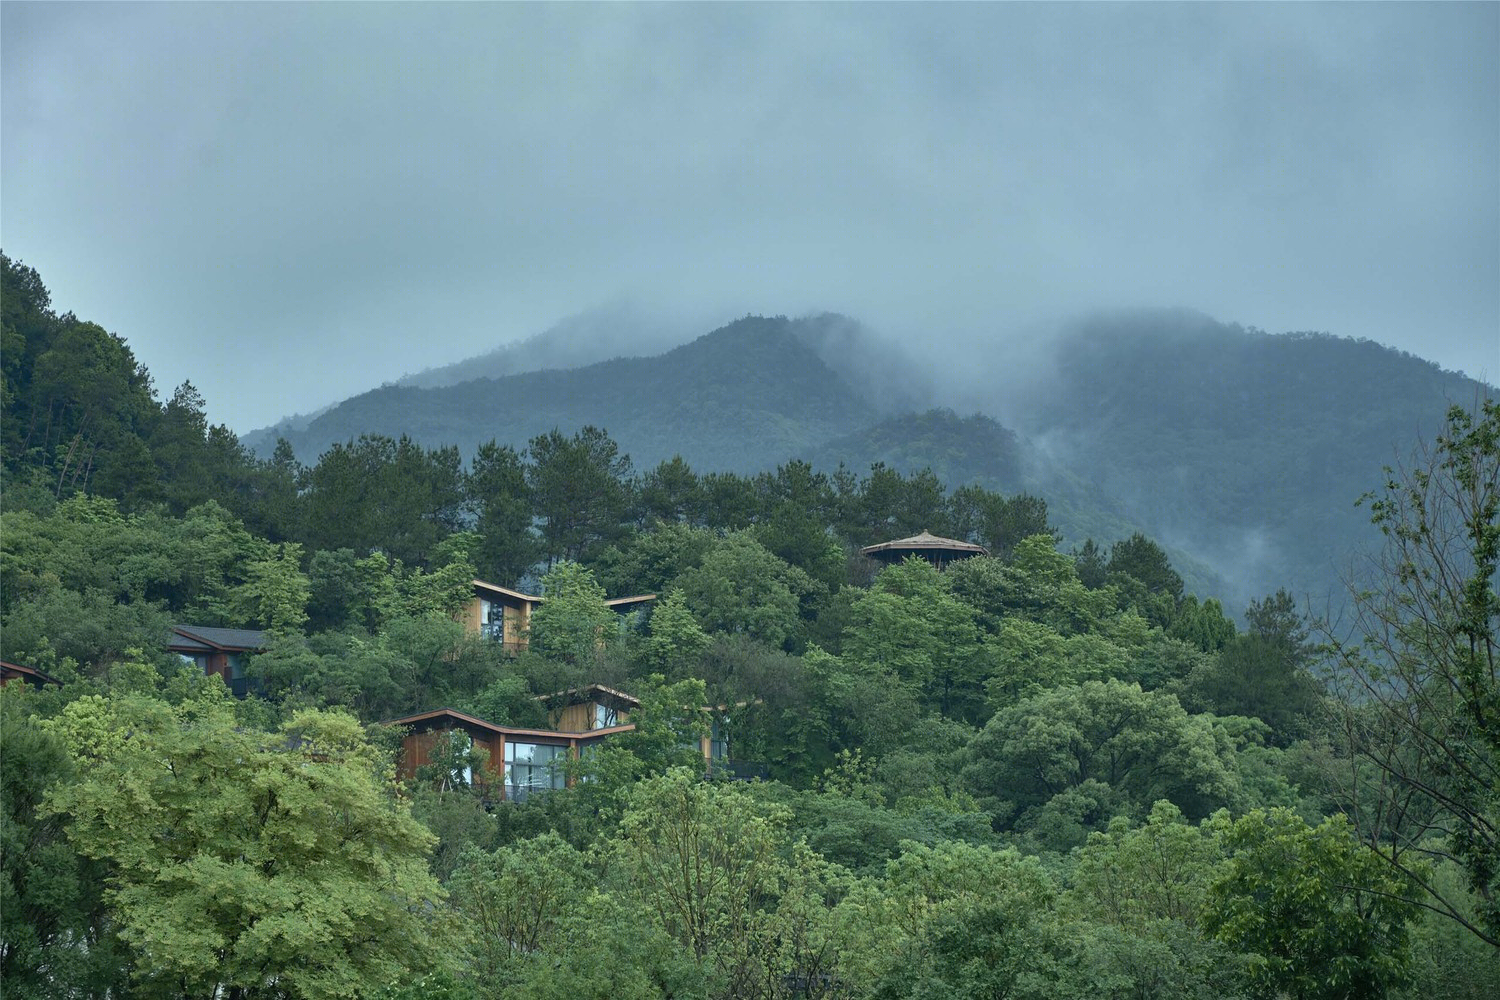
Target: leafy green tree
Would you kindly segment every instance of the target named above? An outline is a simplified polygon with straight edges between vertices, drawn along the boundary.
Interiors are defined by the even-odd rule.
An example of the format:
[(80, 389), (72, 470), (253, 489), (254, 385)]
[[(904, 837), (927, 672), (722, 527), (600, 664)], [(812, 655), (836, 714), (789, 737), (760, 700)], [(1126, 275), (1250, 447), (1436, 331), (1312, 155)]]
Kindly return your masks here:
[(663, 462), (643, 475), (636, 493), (637, 520), (644, 526), (653, 522), (668, 524), (694, 523), (699, 520), (702, 503), (702, 494), (698, 477), (680, 455), (674, 455), (671, 460)]
[(349, 548), (364, 554), (376, 548), (407, 564), (425, 564), (441, 540), (463, 525), (465, 495), (460, 457), (456, 448), (425, 449), (405, 436), (397, 440), (377, 435), (364, 435), (357, 441), (334, 445), (307, 474), (305, 497), (307, 542), (315, 549)]
[(956, 595), (975, 607), (986, 631), (997, 632), (1002, 622), (1018, 616), (1048, 625), (1064, 635), (1093, 631), (1117, 612), (1111, 591), (1090, 591), (1078, 580), (1072, 560), (1056, 550), (1056, 540), (1050, 535), (1032, 535), (1016, 543), (1008, 563), (992, 558), (967, 558), (944, 571)]
[(913, 557), (883, 570), (870, 590), (854, 602), (843, 642), (844, 658), (897, 676), (921, 691), (927, 703), (943, 714), (976, 718), (982, 705), (980, 683), (979, 640), (973, 607), (952, 596), (945, 577), (926, 561)]
[(882, 895), (866, 905), (867, 918), (882, 925), (864, 938), (863, 954), (850, 963), (874, 983), (877, 995), (923, 997), (1037, 997), (1057, 994), (1057, 963), (1062, 947), (1044, 919), (1056, 896), (1056, 886), (1035, 858), (1024, 858), (1014, 850), (1000, 851), (947, 841), (930, 847), (910, 842), (887, 866)]
[(1220, 940), (1250, 954), (1254, 996), (1307, 998), (1360, 998), (1385, 996), (1405, 979), (1411, 960), (1409, 924), (1418, 909), (1411, 898), (1412, 886), (1357, 840), (1343, 817), (1332, 817), (1313, 828), (1290, 809), (1256, 810), (1231, 823), (1226, 817), (1216, 822), (1229, 858), (1222, 874), (1211, 884), (1204, 916), (1206, 928)]
[(250, 563), (245, 568), (247, 580), (231, 596), (239, 620), (247, 625), (277, 631), (300, 631), (307, 622), (307, 606), (310, 595), (308, 579), (301, 571), (301, 546), (295, 543), (283, 543), (267, 558)]
[(1222, 605), (1217, 599), (1209, 598), (1200, 604), (1195, 595), (1187, 595), (1179, 608), (1169, 630), (1170, 637), (1190, 642), (1206, 654), (1220, 651), (1236, 637), (1237, 631), (1234, 622), (1224, 614)]
[(1246, 614), (1250, 629), (1224, 646), (1218, 656), (1186, 679), (1183, 698), (1196, 707), (1225, 715), (1241, 715), (1260, 718), (1270, 726), (1278, 744), (1284, 746), (1309, 732), (1310, 721), (1320, 715), (1323, 706), (1321, 686), (1310, 671), (1313, 655), (1304, 618), (1297, 612), (1294, 600), (1284, 589), (1259, 601), (1252, 600)]
[(149, 995), (217, 995), (221, 990), (266, 997), (343, 997), (367, 993), (428, 966), (434, 958), (423, 915), (442, 894), (425, 867), (432, 839), (385, 790), (393, 774), (350, 716), (299, 711), (280, 733), (255, 732), (239, 725), (230, 706), (221, 701), (190, 701), (175, 709), (154, 700), (87, 698), (71, 703), (54, 726), (83, 777), (51, 791), (44, 813), (64, 817), (70, 840), (81, 853), (112, 865), (107, 897), (134, 955), (141, 991)]
[(720, 542), (718, 536), (708, 529), (676, 524), (664, 524), (650, 531), (638, 532), (606, 548), (591, 566), (609, 594), (663, 593), (672, 588), (683, 573), (701, 563), (703, 558)]
[(1165, 552), (1153, 541), (1141, 533), (1136, 533), (1129, 538), (1118, 542), (1111, 547), (1107, 570), (1108, 574), (1121, 574), (1132, 578), (1145, 585), (1147, 591), (1153, 594), (1164, 594), (1177, 601), (1183, 595), (1183, 580), (1173, 569)]
[(1190, 716), (1170, 693), (1142, 691), (1137, 685), (1111, 680), (1043, 691), (1013, 707), (998, 711), (972, 743), (972, 762), (964, 772), (977, 794), (1011, 802), (1022, 811), (1021, 824), (1027, 823), (1026, 810), (1037, 810), (1059, 796), (1098, 783), (1139, 812), (1163, 798), (1198, 818), (1229, 801), (1236, 789), (1233, 749), (1221, 745), (1208, 718)]
[(806, 462), (794, 462), (778, 467), (774, 475), (764, 474), (756, 479), (767, 511), (752, 529), (756, 537), (766, 548), (789, 564), (800, 569), (829, 589), (834, 591), (842, 584), (845, 573), (845, 552), (829, 532), (827, 526), (831, 511), (831, 497), (826, 477), (813, 471)]
[(1106, 586), (1108, 575), (1108, 559), (1106, 554), (1093, 538), (1088, 538), (1074, 554), (1075, 568), (1079, 580), (1092, 591)]
[(543, 552), (549, 566), (559, 560), (584, 560), (623, 533), (629, 502), (630, 460), (604, 430), (587, 425), (568, 438), (556, 429), (529, 441), (527, 477), (535, 517), (539, 520)]
[(1023, 493), (1007, 498), (997, 498), (985, 507), (980, 527), (980, 536), (993, 556), (1006, 561), (1023, 539), (1039, 536), (1057, 537), (1057, 530), (1049, 524), (1047, 505), (1043, 498)]
[(540, 552), (532, 527), (531, 501), (524, 463), (514, 448), (491, 441), (479, 446), (473, 457), (466, 486), (469, 503), (477, 517), (476, 529), (482, 539), (472, 557), (482, 579), (513, 587), (536, 561)]
[(678, 676), (685, 672), (698, 673), (698, 662), (713, 640), (699, 625), (688, 607), (680, 590), (673, 590), (657, 603), (651, 614), (649, 632), (641, 642), (640, 658), (652, 671), (671, 676)]
[(736, 784), (706, 783), (693, 771), (677, 769), (632, 788), (622, 822), (618, 855), (633, 892), (647, 904), (659, 925), (702, 962), (711, 962), (727, 982), (726, 995), (741, 995), (755, 980), (767, 913), (785, 879), (785, 864), (780, 855), (788, 813), (783, 807), (764, 805)]
[(584, 855), (553, 832), (485, 853), (472, 847), (464, 852), (449, 884), (451, 902), (459, 916), (458, 925), (464, 929), (463, 945), (469, 957), (468, 972), (481, 984), (485, 994), (498, 995), (498, 987), (518, 977), (513, 965), (538, 951), (553, 947), (563, 921), (584, 895), (589, 881)]
[(850, 544), (859, 547), (916, 534), (923, 530), (932, 530), (940, 534), (949, 531), (949, 518), (942, 485), (929, 468), (909, 477), (881, 462), (876, 462), (856, 487), (848, 483), (838, 489), (838, 531)]
[[(1345, 745), (1360, 767), (1346, 770), (1341, 795), (1365, 838), (1401, 873), (1424, 882), (1427, 901), (1491, 945), (1500, 947), (1500, 596), (1495, 589), (1500, 558), (1500, 401), (1486, 398), (1471, 411), (1453, 407), (1437, 443), (1404, 469), (1388, 469), (1384, 490), (1366, 498), (1386, 545), (1372, 566), (1374, 584), (1354, 594), (1354, 640), (1329, 635), (1340, 670), (1329, 675), (1342, 704)], [(1465, 900), (1448, 898), (1435, 883), (1422, 878), (1416, 859), (1451, 857), (1468, 875), (1470, 890), (1484, 902), (1478, 922), (1465, 915)]]
[(41, 724), (34, 710), (37, 697), (21, 683), (0, 688), (0, 843), (0, 977), (7, 996), (40, 999), (62, 995), (101, 996), (127, 987), (129, 955), (118, 939), (102, 893), (107, 866), (80, 855), (67, 840), (58, 818), (38, 812), (48, 791), (79, 779), (60, 738)]
[(703, 557), (701, 564), (683, 573), (677, 580), (688, 606), (706, 630), (731, 634), (744, 634), (774, 646), (788, 645), (800, 630), (799, 598), (813, 594), (817, 586), (806, 574), (775, 556), (745, 531), (729, 535)]
[(1156, 801), (1144, 823), (1134, 826), (1126, 815), (1113, 818), (1105, 831), (1092, 833), (1079, 852), (1068, 895), (1070, 905), (1087, 914), (1122, 927), (1141, 927), (1153, 921), (1172, 920), (1194, 928), (1204, 907), (1210, 882), (1217, 876), (1220, 853), (1214, 826), (1188, 824), (1179, 809), (1168, 801)]
[(532, 613), (529, 634), (529, 648), (541, 655), (572, 663), (590, 663), (607, 644), (614, 642), (618, 634), (618, 619), (606, 602), (605, 592), (588, 569), (574, 562), (559, 562), (553, 566), (542, 580), (544, 602)]

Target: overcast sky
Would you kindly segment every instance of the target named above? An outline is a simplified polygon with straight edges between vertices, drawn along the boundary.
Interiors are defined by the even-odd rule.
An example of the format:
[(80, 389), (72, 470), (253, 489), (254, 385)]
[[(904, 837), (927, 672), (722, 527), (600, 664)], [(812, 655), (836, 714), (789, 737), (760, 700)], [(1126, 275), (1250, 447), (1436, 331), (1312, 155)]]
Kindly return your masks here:
[(242, 432), (418, 370), (536, 333), (560, 318), (621, 296), (720, 322), (746, 312), (844, 311), (888, 332), (1004, 351), (1008, 336), (1042, 319), (1117, 305), (1186, 306), (1269, 331), (1321, 330), (1383, 342), (1500, 382), (1500, 5), (648, 5), (4, 5), (0, 8), (3, 250), (39, 270), (55, 303), (126, 337), (165, 395), (188, 378), (208, 397), (210, 417)]

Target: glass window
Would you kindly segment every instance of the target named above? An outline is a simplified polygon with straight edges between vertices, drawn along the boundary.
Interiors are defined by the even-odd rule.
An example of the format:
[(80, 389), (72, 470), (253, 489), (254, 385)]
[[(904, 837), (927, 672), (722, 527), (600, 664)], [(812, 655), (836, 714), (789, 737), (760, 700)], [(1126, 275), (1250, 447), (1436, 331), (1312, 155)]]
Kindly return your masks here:
[(503, 627), (503, 616), (504, 606), (500, 603), (481, 598), (481, 634), (489, 638), (504, 640)]
[(711, 726), (710, 755), (710, 760), (721, 760), (728, 757), (728, 735), (720, 720), (714, 719)]
[(507, 739), (504, 751), (504, 778), (506, 799), (522, 802), (531, 792), (564, 787), (567, 781), (563, 766), (569, 749), (565, 746), (511, 742)]
[(595, 703), (595, 712), (594, 729), (611, 727), (619, 725), (617, 709), (602, 703)]

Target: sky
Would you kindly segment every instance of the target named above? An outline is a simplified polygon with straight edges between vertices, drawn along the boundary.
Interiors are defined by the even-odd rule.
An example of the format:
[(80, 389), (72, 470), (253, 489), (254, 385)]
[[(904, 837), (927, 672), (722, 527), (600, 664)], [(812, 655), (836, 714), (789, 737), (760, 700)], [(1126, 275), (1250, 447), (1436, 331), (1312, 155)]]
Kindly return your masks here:
[(1495, 384), (1500, 373), (1500, 4), (1091, 5), (5, 4), (0, 15), (0, 244), (43, 276), (55, 304), (124, 337), (165, 395), (188, 379), (207, 397), (209, 417), (242, 433), (400, 377), (530, 336), (575, 313), (624, 298), (709, 327), (747, 313), (843, 312), (941, 357), (1000, 356), (1055, 320), (1099, 309), (1180, 306), (1269, 331), (1318, 330), (1386, 343)]

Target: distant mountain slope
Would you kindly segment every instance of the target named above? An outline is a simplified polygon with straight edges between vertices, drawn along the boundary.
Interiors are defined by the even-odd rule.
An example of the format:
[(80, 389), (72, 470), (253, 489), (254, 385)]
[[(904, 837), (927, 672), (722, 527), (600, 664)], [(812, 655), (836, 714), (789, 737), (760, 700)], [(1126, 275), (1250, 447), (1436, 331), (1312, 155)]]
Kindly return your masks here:
[(423, 370), (396, 380), (399, 387), (436, 388), (481, 378), (498, 378), (515, 374), (552, 369), (574, 369), (614, 358), (654, 356), (689, 341), (709, 324), (697, 326), (652, 313), (637, 303), (616, 302), (565, 318), (544, 331), (514, 344), (505, 345), (456, 363)]
[(1450, 404), (1472, 405), (1485, 388), (1482, 384), (1417, 358), (1370, 342), (1315, 334), (1268, 335), (1185, 312), (1152, 312), (1100, 318), (1080, 325), (1055, 342), (1047, 375), (1005, 390), (1006, 403), (1014, 403), (1016, 427), (1065, 468), (1082, 469), (1160, 540), (1197, 554), (1253, 593), (1284, 584), (1309, 594), (1317, 604), (1343, 593), (1339, 577), (1352, 552), (1379, 540), (1356, 499), (1382, 483), (1382, 468), (1433, 439)]
[(539, 371), (430, 389), (389, 386), (348, 399), (288, 437), (303, 462), (312, 462), (333, 443), (366, 434), (409, 435), (426, 445), (457, 444), (465, 454), (492, 438), (519, 446), (556, 426), (568, 433), (587, 423), (606, 428), (641, 469), (680, 452), (699, 470), (753, 471), (781, 462), (805, 449), (873, 422), (876, 410), (852, 391), (797, 334), (798, 320), (747, 317), (655, 358), (616, 359), (568, 371)]
[[(1379, 540), (1355, 500), (1382, 482), (1382, 468), (1434, 437), (1449, 403), (1472, 405), (1483, 385), (1380, 345), (1321, 335), (1267, 335), (1187, 312), (1160, 311), (1098, 317), (1037, 346), (997, 345), (967, 360), (949, 351), (941, 381), (855, 321), (831, 314), (795, 320), (746, 318), (657, 357), (617, 359), (571, 370), (538, 371), (435, 388), (387, 387), (349, 399), (288, 434), (301, 460), (312, 463), (330, 444), (368, 433), (409, 434), (426, 445), (459, 444), (466, 453), (491, 438), (521, 446), (538, 433), (592, 424), (606, 428), (641, 469), (679, 453), (698, 470), (760, 471), (800, 455), (829, 470), (842, 461), (860, 473), (876, 460), (910, 473), (928, 465), (951, 487), (972, 481), (1009, 492), (1023, 489), (1043, 496), (1070, 544), (1089, 536), (1107, 542), (1141, 528), (1167, 546), (1195, 587), (1218, 576), (1233, 586), (1213, 586), (1235, 610), (1282, 585), (1311, 596), (1316, 607), (1342, 596), (1339, 574), (1355, 550)], [(957, 374), (974, 375), (981, 387), (963, 409), (998, 416), (1015, 434), (986, 417), (933, 413), (898, 417), (899, 410), (929, 408), (934, 383), (956, 394)]]
[[(962, 419), (950, 410), (933, 410), (900, 416), (824, 444), (804, 455), (815, 467), (828, 472), (842, 463), (861, 475), (876, 461), (908, 475), (929, 467), (950, 490), (971, 483), (1007, 494), (1026, 492), (1046, 498), (1051, 522), (1062, 532), (1064, 548), (1073, 548), (1089, 537), (1107, 546), (1145, 528), (1127, 514), (1117, 500), (1077, 471), (1060, 466), (1018, 435), (981, 413)], [(1203, 595), (1223, 595), (1229, 583), (1209, 565), (1182, 550), (1169, 551), (1190, 591)]]

